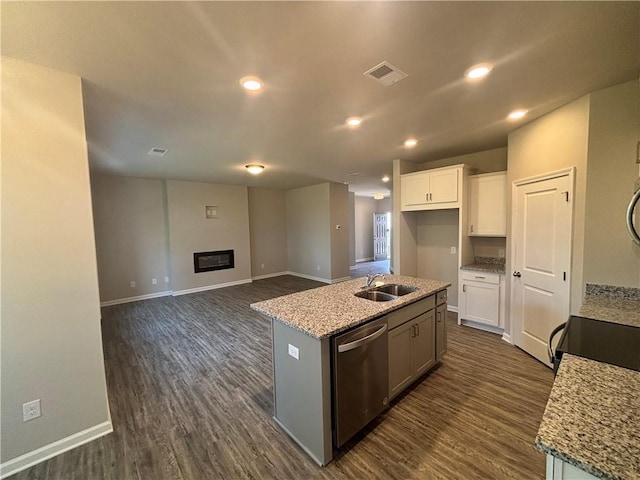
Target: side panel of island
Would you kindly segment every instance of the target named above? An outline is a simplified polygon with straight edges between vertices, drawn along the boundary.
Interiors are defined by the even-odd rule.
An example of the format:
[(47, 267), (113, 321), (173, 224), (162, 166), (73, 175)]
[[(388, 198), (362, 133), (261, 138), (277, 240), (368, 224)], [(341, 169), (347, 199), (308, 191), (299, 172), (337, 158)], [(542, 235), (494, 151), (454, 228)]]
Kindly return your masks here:
[(330, 338), (316, 339), (279, 321), (272, 319), (274, 392), (274, 418), (283, 429), (320, 465), (327, 465), (333, 457), (332, 445), (331, 398)]

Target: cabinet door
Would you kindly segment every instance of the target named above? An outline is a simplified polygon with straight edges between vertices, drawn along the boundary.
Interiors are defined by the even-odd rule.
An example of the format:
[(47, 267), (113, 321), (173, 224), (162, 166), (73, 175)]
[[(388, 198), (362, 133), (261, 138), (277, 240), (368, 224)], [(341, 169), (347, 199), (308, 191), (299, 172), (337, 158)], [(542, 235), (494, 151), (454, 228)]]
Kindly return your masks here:
[(447, 304), (442, 304), (437, 307), (436, 312), (436, 361), (440, 361), (446, 353), (447, 349), (447, 329), (446, 325), (447, 311)]
[(458, 201), (458, 169), (448, 169), (431, 172), (429, 182), (429, 191), (430, 195), (429, 199), (429, 203), (454, 203)]
[(469, 177), (469, 235), (502, 236), (506, 236), (506, 172), (494, 174), (488, 174)]
[(429, 183), (429, 173), (422, 173), (424, 174), (409, 175), (401, 177), (401, 186), (402, 206), (420, 205), (428, 203)]
[(389, 365), (389, 397), (392, 398), (402, 391), (413, 379), (412, 360), (411, 352), (414, 328), (414, 322), (410, 321), (389, 331), (388, 337), (389, 345), (388, 349)]
[(421, 315), (410, 322), (414, 326), (412, 350), (414, 375), (418, 376), (424, 373), (434, 365), (436, 361), (435, 344), (435, 309)]
[(463, 293), (462, 298), (462, 314), (461, 318), (498, 327), (499, 321), (499, 308), (500, 290), (499, 285), (484, 283), (464, 281), (462, 288)]

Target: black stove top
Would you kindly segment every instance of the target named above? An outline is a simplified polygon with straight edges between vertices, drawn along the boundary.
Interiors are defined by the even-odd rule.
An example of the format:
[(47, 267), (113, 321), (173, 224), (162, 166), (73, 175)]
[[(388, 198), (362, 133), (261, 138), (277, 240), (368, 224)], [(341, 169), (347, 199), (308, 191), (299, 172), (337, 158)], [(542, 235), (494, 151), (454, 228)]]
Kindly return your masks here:
[(570, 316), (555, 351), (555, 355), (558, 364), (563, 353), (567, 353), (610, 364), (634, 370), (640, 371), (640, 327), (575, 316)]

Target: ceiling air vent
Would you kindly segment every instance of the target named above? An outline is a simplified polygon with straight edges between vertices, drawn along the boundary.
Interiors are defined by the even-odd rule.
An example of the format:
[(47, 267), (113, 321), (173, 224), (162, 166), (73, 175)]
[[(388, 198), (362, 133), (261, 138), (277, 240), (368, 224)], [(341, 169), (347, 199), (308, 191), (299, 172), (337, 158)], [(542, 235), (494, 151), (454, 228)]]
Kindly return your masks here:
[(161, 157), (165, 155), (168, 151), (167, 149), (161, 148), (153, 148), (148, 151), (148, 155)]
[(385, 61), (364, 72), (364, 75), (378, 82), (385, 86), (389, 86), (407, 77), (407, 74), (396, 67)]

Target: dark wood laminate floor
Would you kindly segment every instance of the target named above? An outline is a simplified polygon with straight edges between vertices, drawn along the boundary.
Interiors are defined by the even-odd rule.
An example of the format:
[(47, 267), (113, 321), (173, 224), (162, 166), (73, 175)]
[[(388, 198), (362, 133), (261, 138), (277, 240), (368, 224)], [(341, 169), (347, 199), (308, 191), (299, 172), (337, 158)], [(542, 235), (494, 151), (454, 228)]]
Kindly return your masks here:
[(551, 371), (515, 347), (503, 342), (498, 336), (456, 325), (454, 314), (449, 319), (449, 349), (443, 363), (391, 404), (391, 408), (348, 444), (326, 468), (319, 467), (272, 421), (272, 387), (270, 322), (248, 308), (250, 303), (321, 285), (313, 281), (285, 276), (250, 284), (177, 297), (168, 297), (103, 308), (103, 334), (109, 395), (114, 433), (19, 473), (12, 479), (263, 479), (524, 479), (543, 478), (545, 459), (532, 445), (553, 380)]

